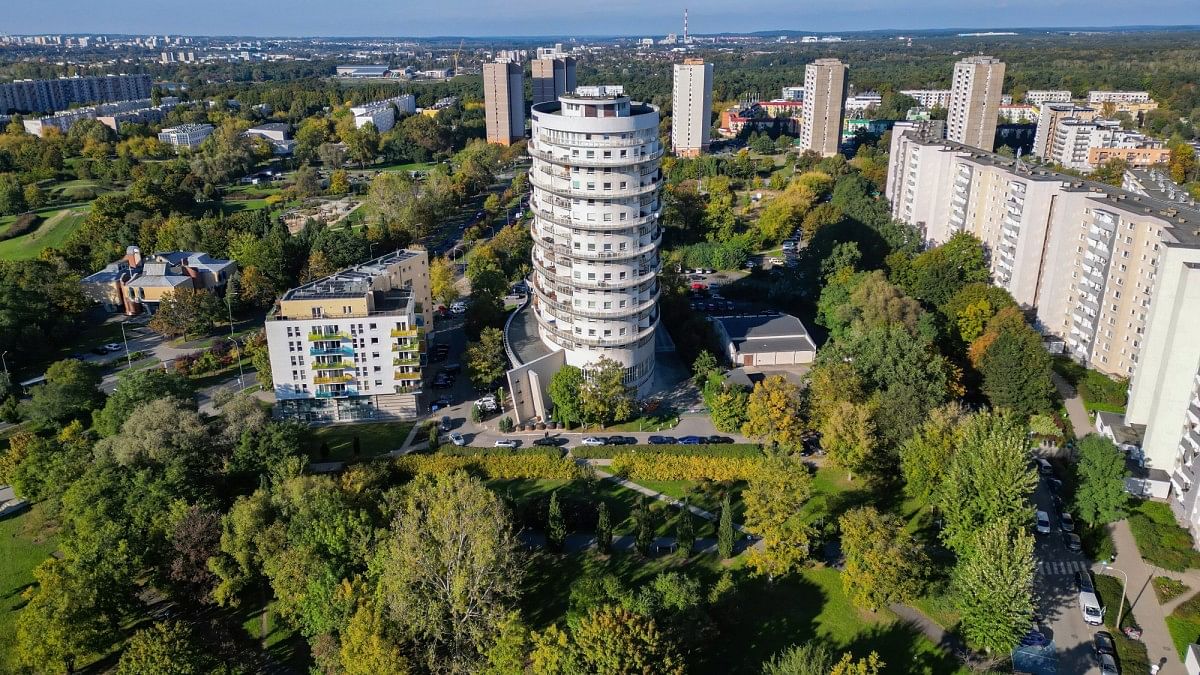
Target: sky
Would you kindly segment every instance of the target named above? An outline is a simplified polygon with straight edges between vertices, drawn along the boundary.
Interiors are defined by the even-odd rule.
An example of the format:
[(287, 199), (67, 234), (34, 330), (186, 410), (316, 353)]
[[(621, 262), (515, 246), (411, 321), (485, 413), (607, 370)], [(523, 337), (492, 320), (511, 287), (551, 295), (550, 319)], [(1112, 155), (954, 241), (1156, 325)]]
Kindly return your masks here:
[(1133, 6), (1126, 0), (840, 0), (806, 4), (792, 0), (756, 0), (747, 4), (722, 0), (685, 0), (683, 5), (649, 0), (371, 0), (279, 0), (272, 2), (236, 0), (56, 0), (50, 12), (45, 3), (12, 0), (2, 12), (0, 31), (10, 33), (100, 33), (285, 36), (466, 36), (611, 35), (656, 36), (682, 31), (682, 8), (689, 7), (689, 31), (696, 34), (769, 30), (838, 31), (879, 29), (1055, 27), (1106, 26), (1138, 24), (1200, 24), (1200, 0), (1144, 0)]

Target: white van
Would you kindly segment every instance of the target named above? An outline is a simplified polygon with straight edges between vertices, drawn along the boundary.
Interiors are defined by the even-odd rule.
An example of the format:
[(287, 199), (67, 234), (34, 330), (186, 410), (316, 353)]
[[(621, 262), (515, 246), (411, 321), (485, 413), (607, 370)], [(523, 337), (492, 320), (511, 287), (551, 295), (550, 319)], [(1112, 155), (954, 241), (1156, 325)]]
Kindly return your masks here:
[(1103, 624), (1103, 616), (1104, 612), (1094, 592), (1085, 591), (1081, 591), (1078, 596), (1080, 610), (1084, 620), (1087, 624), (1097, 626)]

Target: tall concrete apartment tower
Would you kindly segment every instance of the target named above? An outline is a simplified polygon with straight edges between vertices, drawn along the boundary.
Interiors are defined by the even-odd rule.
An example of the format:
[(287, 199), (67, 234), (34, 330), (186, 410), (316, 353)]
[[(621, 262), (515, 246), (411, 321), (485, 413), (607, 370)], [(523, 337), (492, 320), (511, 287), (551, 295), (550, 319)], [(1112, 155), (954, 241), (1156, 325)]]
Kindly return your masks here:
[[(541, 341), (563, 363), (586, 369), (606, 357), (625, 367), (625, 383), (643, 397), (650, 393), (655, 364), (655, 331), (659, 322), (659, 226), (662, 147), (658, 138), (659, 110), (653, 106), (630, 101), (620, 86), (581, 87), (555, 101), (533, 105), (530, 173), (533, 247), (533, 306)], [(519, 392), (549, 383), (550, 372), (514, 383), (514, 392)], [(544, 392), (531, 394), (513, 398), (545, 400)]]
[(533, 100), (534, 104), (557, 100), (561, 96), (576, 89), (576, 62), (573, 57), (560, 55), (539, 58), (532, 61), (532, 78)]
[(993, 150), (1006, 64), (995, 58), (988, 56), (970, 56), (955, 64), (951, 89), (951, 97), (947, 125), (947, 136), (949, 140), (985, 150), (989, 152)]
[(524, 138), (524, 105), (523, 72), (520, 64), (509, 61), (484, 64), (483, 72), (485, 103), (486, 142), (509, 145)]
[(712, 105), (713, 65), (700, 59), (685, 59), (683, 63), (674, 65), (671, 134), (672, 150), (677, 156), (694, 157), (709, 149)]
[(806, 66), (804, 90), (803, 113), (800, 139), (802, 149), (815, 151), (823, 156), (837, 155), (843, 126), (848, 77), (848, 66), (835, 58), (822, 58)]

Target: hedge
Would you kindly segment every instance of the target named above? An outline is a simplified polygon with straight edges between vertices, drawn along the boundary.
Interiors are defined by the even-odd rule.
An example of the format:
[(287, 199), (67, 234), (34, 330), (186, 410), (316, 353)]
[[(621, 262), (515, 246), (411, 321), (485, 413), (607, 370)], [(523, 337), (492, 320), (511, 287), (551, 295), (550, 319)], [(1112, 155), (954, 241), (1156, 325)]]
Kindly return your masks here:
[(654, 481), (681, 480), (695, 481), (702, 480), (724, 481), (749, 480), (759, 475), (762, 464), (761, 459), (745, 457), (690, 456), (666, 454), (639, 454), (629, 453), (619, 455), (613, 459), (611, 467), (612, 472), (632, 480), (650, 480)]
[(437, 454), (458, 457), (485, 457), (514, 456), (518, 455), (527, 457), (532, 456), (543, 456), (557, 459), (562, 457), (562, 451), (557, 448), (536, 447), (524, 450), (520, 449), (500, 447), (475, 447), (450, 445), (442, 444), (437, 450)]
[(580, 476), (580, 468), (570, 460), (539, 453), (524, 453), (509, 455), (454, 456), (446, 454), (424, 455), (407, 455), (395, 459), (395, 465), (400, 472), (411, 475), (427, 473), (445, 473), (457, 470), (463, 470), (480, 475), (487, 479), (541, 479), (574, 480)]
[(10, 226), (2, 232), (0, 232), (0, 241), (12, 239), (29, 233), (35, 230), (42, 219), (36, 214), (29, 212), (18, 215)]
[(611, 459), (624, 454), (695, 456), (735, 458), (754, 458), (763, 456), (761, 446), (757, 444), (721, 444), (677, 445), (643, 445), (584, 447), (571, 448), (571, 453), (575, 458), (592, 459)]

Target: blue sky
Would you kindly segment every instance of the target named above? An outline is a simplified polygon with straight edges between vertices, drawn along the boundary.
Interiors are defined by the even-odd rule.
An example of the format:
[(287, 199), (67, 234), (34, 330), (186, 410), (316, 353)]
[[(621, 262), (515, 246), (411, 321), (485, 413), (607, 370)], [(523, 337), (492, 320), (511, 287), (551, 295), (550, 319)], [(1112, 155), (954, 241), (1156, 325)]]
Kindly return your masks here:
[[(57, 0), (50, 12), (44, 3), (12, 0), (4, 10), (0, 30), (11, 33), (74, 33), (78, 32), (332, 36), (359, 35), (400, 36), (460, 35), (660, 35), (681, 30), (683, 5), (643, 0), (510, 0), (506, 1), (436, 0), (284, 0), (277, 2), (231, 0)], [(722, 0), (686, 0), (692, 33), (768, 30), (836, 31), (886, 28), (907, 29), (956, 27), (1101, 26), (1137, 24), (1200, 24), (1200, 3), (1196, 0), (1146, 0), (1132, 5), (1126, 0), (846, 0), (803, 3), (792, 0), (756, 0), (748, 4)]]

